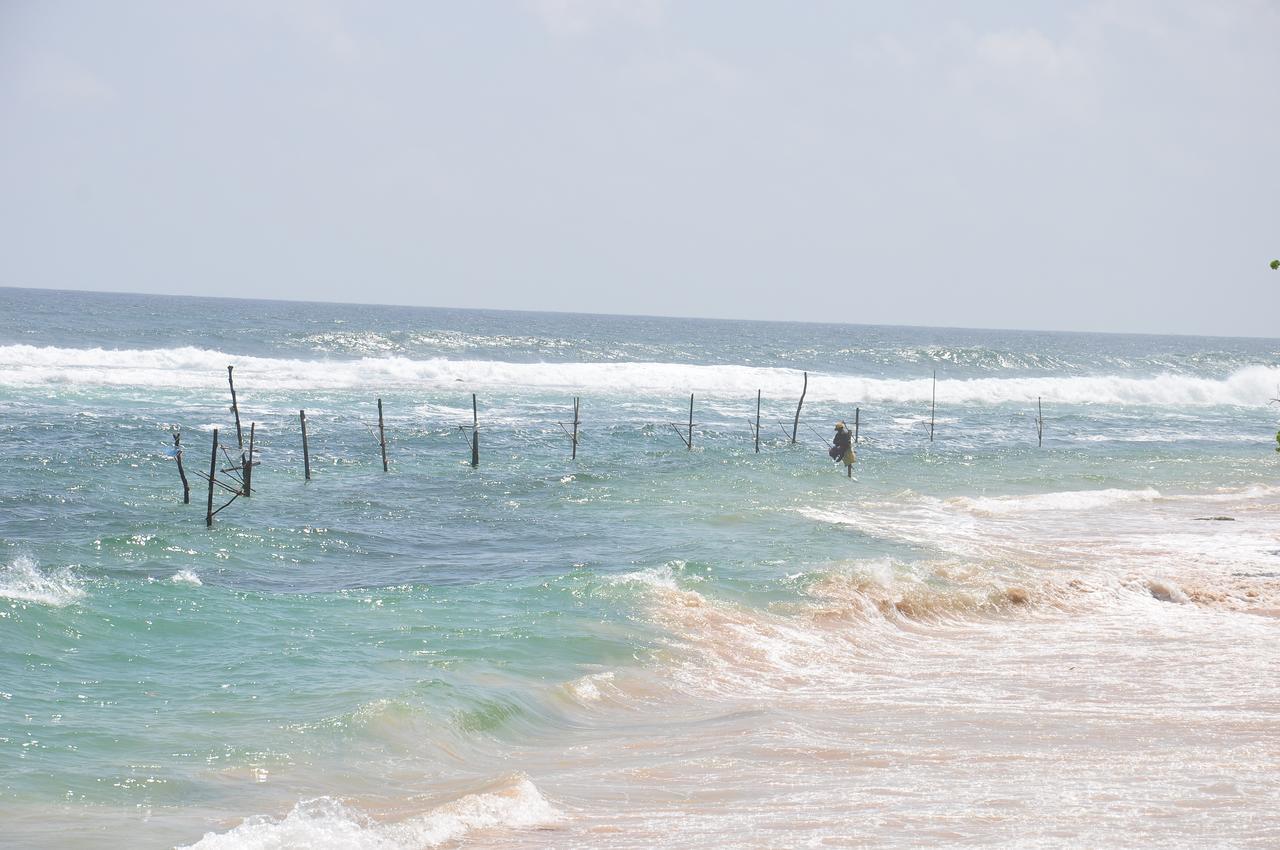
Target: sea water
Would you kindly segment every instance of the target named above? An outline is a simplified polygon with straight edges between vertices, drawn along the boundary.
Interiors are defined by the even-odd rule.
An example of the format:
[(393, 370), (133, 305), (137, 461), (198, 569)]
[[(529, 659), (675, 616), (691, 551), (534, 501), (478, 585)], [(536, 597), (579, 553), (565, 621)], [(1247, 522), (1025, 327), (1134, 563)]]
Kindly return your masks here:
[[(1280, 455), (1275, 454), (1280, 341), (664, 319), (0, 290), (0, 845), (20, 847), (355, 847), (1246, 846), (1280, 846)], [(225, 368), (233, 364), (242, 425), (254, 423), (254, 490), (205, 523), (212, 430), (229, 449), (216, 474), (240, 457)], [(825, 453), (835, 420), (859, 424), (854, 479)], [(171, 433), (180, 431), (192, 504), (183, 504)], [(299, 409), (306, 409), (313, 480), (304, 482)], [(480, 465), (469, 465), (473, 392), (477, 398)], [(382, 399), (390, 473), (381, 470), (377, 399)], [(582, 400), (577, 460), (570, 459), (574, 397)]]

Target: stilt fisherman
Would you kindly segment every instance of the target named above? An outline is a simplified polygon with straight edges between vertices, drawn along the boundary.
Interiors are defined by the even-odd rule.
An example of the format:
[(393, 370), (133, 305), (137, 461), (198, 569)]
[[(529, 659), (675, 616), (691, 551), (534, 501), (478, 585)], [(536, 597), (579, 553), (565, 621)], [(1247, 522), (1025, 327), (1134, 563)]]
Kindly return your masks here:
[(852, 435), (843, 421), (836, 423), (832, 447), (828, 452), (833, 461), (840, 462), (850, 465), (854, 462), (854, 455), (852, 447)]

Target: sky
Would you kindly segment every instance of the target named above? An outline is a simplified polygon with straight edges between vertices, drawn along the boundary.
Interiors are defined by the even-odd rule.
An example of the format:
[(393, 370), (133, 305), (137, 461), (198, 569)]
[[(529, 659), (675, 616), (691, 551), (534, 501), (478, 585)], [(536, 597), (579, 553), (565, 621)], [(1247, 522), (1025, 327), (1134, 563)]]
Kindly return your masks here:
[(1280, 274), (1267, 266), (1280, 252), (1280, 0), (974, 0), (967, 2), (548, 0), (454, 2), (56, 2), (0, 1), (0, 286), (492, 308), (917, 325), (1280, 336)]

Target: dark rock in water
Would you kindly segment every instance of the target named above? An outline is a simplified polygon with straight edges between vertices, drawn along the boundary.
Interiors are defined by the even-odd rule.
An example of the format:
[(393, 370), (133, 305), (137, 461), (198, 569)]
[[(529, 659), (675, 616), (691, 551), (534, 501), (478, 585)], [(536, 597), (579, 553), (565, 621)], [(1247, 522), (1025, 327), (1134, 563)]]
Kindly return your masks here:
[(1235, 521), (1235, 517), (1225, 516), (1207, 516), (1205, 517), (1197, 517), (1196, 520), (1201, 521)]

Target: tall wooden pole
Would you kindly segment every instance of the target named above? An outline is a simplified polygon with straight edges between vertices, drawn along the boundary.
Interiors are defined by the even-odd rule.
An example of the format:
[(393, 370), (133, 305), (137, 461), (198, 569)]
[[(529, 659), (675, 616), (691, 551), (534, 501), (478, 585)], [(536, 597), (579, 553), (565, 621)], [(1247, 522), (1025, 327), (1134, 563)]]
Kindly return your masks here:
[(479, 462), (478, 431), (478, 411), (476, 395), (473, 392), (473, 431), (471, 444), (472, 452), (471, 464), (473, 468), (478, 468)]
[(212, 447), (210, 468), (208, 480), (208, 495), (206, 519), (206, 527), (212, 527), (213, 523), (213, 497), (217, 467), (218, 437), (218, 429), (214, 428), (212, 438)]
[(176, 432), (172, 435), (174, 440), (175, 452), (175, 458), (183, 489), (183, 498), (184, 504), (190, 504), (190, 488), (184, 469), (182, 456), (183, 452), (180, 443), (180, 432)]
[(229, 364), (227, 368), (228, 374), (228, 378), (232, 400), (232, 412), (234, 413), (237, 433), (238, 446), (243, 451), (243, 445), (242, 432), (237, 400), (232, 373), (233, 367)]
[(694, 393), (691, 393), (690, 400), (690, 405), (688, 429), (687, 449), (691, 451), (692, 447), (693, 427)]
[(930, 433), (930, 443), (934, 440), (935, 419), (936, 409), (936, 368), (933, 372), (933, 384), (931, 406)]
[(804, 374), (804, 384), (802, 388), (802, 393), (798, 403), (793, 425), (793, 431), (790, 443), (795, 444), (797, 440), (798, 424), (804, 399), (807, 392), (807, 370)]
[(574, 402), (574, 413), (572, 439), (572, 450), (571, 459), (576, 460), (576, 453), (578, 442), (579, 414), (580, 408), (580, 397), (575, 397)]
[(251, 421), (251, 428), (248, 455), (246, 459), (242, 455), (242, 476), (244, 493), (243, 494), (246, 498), (250, 497), (252, 492), (251, 481), (253, 466), (253, 459), (256, 423)]
[(761, 390), (758, 389), (757, 398), (757, 413), (755, 427), (755, 453), (759, 453), (760, 449), (760, 421), (761, 399)]
[(1043, 422), (1042, 401), (1039, 396), (1037, 400), (1038, 415), (1037, 420), (1038, 442), (1038, 447), (1042, 447), (1043, 431)]
[(388, 464), (386, 450), (386, 446), (383, 415), (383, 404), (381, 398), (377, 399), (378, 415), (379, 443), (380, 444), (382, 463), (384, 472), (388, 472)]
[(857, 444), (859, 439), (860, 417), (860, 408), (856, 407), (855, 410), (855, 419), (854, 442), (855, 446)]
[(309, 458), (309, 454), (305, 410), (300, 410), (300, 418), (304, 459), (304, 469), (305, 481), (311, 481)]

